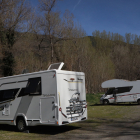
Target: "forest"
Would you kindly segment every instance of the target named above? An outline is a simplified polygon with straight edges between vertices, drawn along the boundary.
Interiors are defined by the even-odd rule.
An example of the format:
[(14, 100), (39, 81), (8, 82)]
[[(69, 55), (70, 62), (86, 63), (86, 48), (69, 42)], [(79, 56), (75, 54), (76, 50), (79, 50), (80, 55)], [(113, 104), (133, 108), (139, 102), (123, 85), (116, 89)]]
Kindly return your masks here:
[(27, 0), (0, 0), (0, 77), (15, 75), (21, 74), (24, 69), (26, 69), (30, 72), (34, 72), (42, 70), (47, 70), (48, 66), (52, 63), (61, 62), (65, 63), (63, 70), (77, 71), (81, 71), (85, 73), (86, 77), (86, 87), (87, 93), (97, 93), (103, 91), (101, 87), (101, 83), (107, 80), (117, 78), (115, 79), (138, 80), (140, 77), (140, 62), (140, 36), (130, 33), (126, 33), (124, 37), (118, 33), (106, 32), (105, 30), (101, 32), (101, 31), (96, 30), (92, 32), (92, 36), (88, 36), (84, 30), (79, 23), (74, 22), (74, 15), (70, 11), (66, 10), (64, 14), (63, 14), (55, 9), (58, 0), (38, 0), (39, 4), (35, 9)]

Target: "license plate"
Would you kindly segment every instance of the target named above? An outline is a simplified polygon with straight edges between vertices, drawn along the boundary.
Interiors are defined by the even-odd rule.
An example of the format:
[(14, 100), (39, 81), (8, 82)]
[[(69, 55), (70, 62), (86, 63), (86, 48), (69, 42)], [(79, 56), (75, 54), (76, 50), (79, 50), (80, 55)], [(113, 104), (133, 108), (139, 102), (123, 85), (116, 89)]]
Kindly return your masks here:
[(78, 117), (75, 117), (71, 118), (71, 122), (72, 121), (78, 120)]

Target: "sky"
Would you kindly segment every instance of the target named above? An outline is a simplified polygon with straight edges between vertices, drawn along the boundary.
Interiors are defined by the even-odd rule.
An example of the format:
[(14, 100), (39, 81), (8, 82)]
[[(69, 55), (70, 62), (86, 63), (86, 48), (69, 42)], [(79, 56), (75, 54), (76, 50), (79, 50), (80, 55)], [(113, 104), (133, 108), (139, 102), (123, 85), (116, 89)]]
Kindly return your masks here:
[[(126, 32), (127, 33), (135, 34), (140, 35), (140, 7), (139, 9), (140, 4), (140, 0), (62, 0), (58, 2), (57, 1), (56, 9), (57, 9), (63, 13), (67, 10), (74, 14), (74, 21), (79, 23), (89, 36), (91, 36), (93, 31), (97, 30), (102, 31), (104, 30), (108, 32), (118, 33), (124, 36)], [(30, 0), (32, 4), (36, 7), (38, 4), (37, 0)]]

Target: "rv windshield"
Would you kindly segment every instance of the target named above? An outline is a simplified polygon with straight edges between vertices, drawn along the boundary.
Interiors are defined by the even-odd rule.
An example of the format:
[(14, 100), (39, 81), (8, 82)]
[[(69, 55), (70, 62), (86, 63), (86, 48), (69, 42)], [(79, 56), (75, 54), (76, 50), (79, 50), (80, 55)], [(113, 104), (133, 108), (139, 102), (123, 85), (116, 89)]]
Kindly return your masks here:
[(114, 93), (113, 92), (115, 88), (109, 88), (105, 94), (105, 95), (109, 95)]

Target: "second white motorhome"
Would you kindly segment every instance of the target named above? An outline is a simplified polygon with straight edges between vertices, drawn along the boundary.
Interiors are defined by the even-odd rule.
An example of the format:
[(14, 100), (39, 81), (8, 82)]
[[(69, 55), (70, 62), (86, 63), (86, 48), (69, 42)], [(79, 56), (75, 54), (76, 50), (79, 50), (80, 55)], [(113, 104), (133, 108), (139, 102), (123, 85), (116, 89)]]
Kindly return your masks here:
[(61, 70), (64, 63), (58, 63), (50, 66), (48, 70), (44, 71), (37, 72), (24, 74), (19, 75), (0, 78), (0, 123), (5, 124), (16, 125), (19, 131), (24, 131), (26, 128), (26, 126), (43, 125), (63, 125), (75, 122), (82, 121), (87, 119), (87, 107), (86, 103), (85, 82), (85, 75), (83, 72), (65, 71)]
[(114, 79), (110, 80), (103, 82), (101, 86), (103, 87), (101, 88), (108, 88), (107, 92), (100, 98), (100, 102), (103, 104), (115, 103), (128, 102), (138, 102), (136, 103), (140, 104), (140, 80), (134, 81), (130, 81), (119, 79)]

